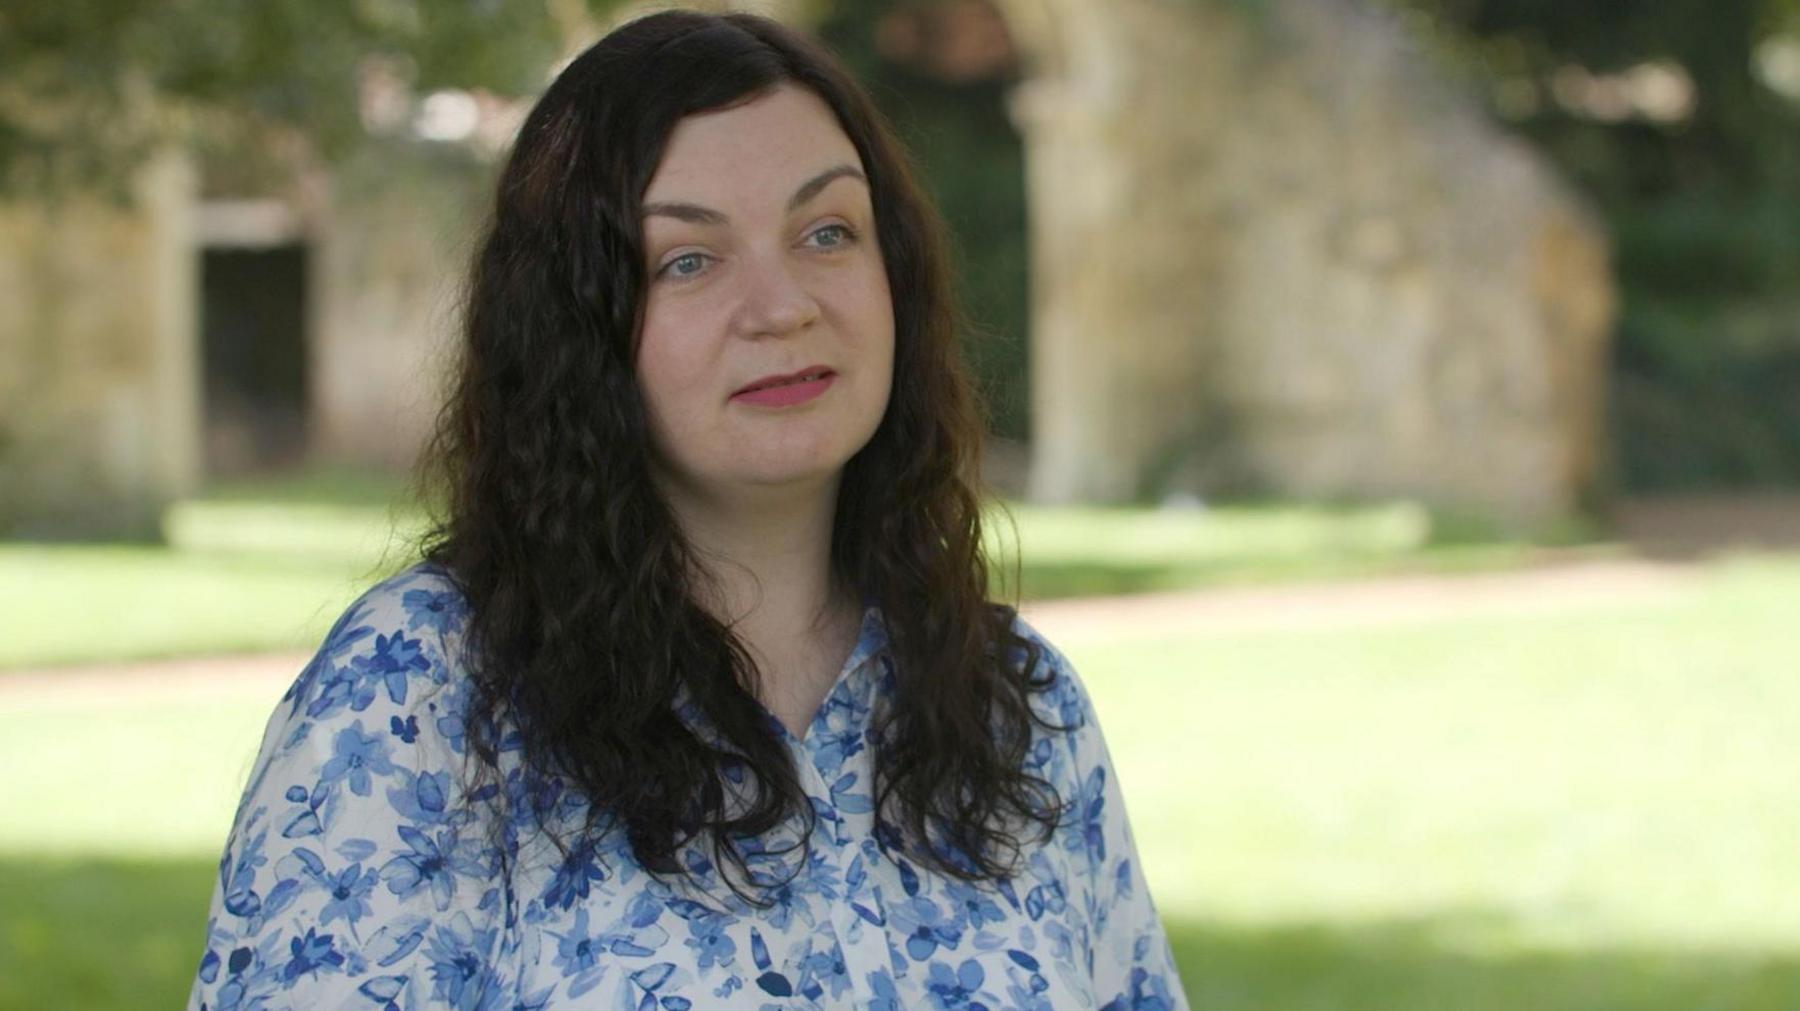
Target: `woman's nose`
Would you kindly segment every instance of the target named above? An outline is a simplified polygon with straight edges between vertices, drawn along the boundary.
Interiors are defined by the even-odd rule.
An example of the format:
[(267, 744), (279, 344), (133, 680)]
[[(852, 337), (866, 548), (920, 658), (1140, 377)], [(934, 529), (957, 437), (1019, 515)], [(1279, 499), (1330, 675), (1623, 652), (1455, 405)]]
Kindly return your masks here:
[(781, 256), (750, 257), (743, 275), (744, 289), (740, 309), (741, 314), (739, 332), (747, 337), (780, 336), (795, 332), (811, 324), (819, 315), (819, 305), (791, 264)]

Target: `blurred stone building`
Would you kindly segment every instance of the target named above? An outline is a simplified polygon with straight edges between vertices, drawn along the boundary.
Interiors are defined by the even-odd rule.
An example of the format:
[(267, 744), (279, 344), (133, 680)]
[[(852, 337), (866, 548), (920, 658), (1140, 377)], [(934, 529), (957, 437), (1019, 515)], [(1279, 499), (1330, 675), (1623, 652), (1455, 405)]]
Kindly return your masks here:
[[(1564, 516), (1591, 499), (1601, 474), (1606, 363), (1614, 300), (1606, 242), (1588, 214), (1534, 152), (1485, 120), (1474, 101), (1438, 76), (1398, 22), (1361, 0), (1107, 0), (943, 0), (935, 5), (944, 59), (981, 60), (1009, 50), (1025, 70), (1011, 107), (1026, 153), (1033, 293), (1031, 494), (1046, 501), (1112, 501), (1248, 493), (1337, 498), (1409, 496), (1526, 526)], [(213, 474), (306, 461), (403, 467), (430, 424), (458, 280), (486, 197), (487, 165), (424, 143), (380, 146), (330, 174), (307, 173), (270, 192), (210, 192), (205, 172), (173, 152), (142, 173), (136, 209), (3, 207), (0, 216), (0, 528), (16, 532), (152, 532), (158, 507)], [(507, 115), (446, 95), (385, 111), (376, 87), (371, 113), (503, 143)]]
[(72, 198), (61, 207), (15, 204), (0, 207), (0, 533), (154, 535), (158, 507), (168, 498), (190, 488), (199, 474), (199, 378), (193, 363), (197, 318), (190, 193), (195, 185), (191, 165), (177, 154), (156, 158), (134, 181), (136, 208), (122, 209), (97, 199)]
[(1408, 496), (1527, 527), (1580, 509), (1601, 480), (1607, 352), (1616, 305), (1607, 245), (1596, 221), (1537, 153), (1487, 121), (1475, 100), (1442, 78), (1396, 19), (1361, 0), (1266, 0), (1237, 4), (1148, 0), (1000, 0), (1029, 64), (1015, 107), (1026, 149), (1033, 242), (1033, 493), (1042, 500), (1066, 501), (1241, 492), (1332, 498)]
[(226, 166), (205, 165), (183, 150), (164, 151), (132, 180), (133, 205), (118, 205), (95, 195), (68, 195), (57, 205), (11, 204), (0, 212), (0, 531), (28, 537), (156, 537), (162, 506), (197, 489), (203, 477), (228, 477), (310, 464), (402, 471), (414, 459), (435, 415), (447, 339), (455, 329), (455, 287), (486, 197), (491, 166), (465, 148), (409, 137), (378, 142), (329, 173), (309, 170), (247, 190)]

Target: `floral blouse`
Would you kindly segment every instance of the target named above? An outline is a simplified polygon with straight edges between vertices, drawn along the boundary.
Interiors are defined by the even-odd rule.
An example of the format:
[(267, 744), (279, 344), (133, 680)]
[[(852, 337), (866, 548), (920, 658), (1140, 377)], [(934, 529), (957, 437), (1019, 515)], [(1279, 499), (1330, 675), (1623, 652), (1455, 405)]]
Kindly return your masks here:
[[(802, 870), (762, 909), (735, 898), (697, 846), (686, 854), (692, 882), (649, 876), (616, 831), (564, 854), (516, 820), (496, 843), (472, 805), (453, 803), (465, 753), (461, 727), (471, 685), (451, 660), (468, 610), (442, 570), (420, 564), (374, 587), (347, 609), (271, 717), (222, 856), (190, 1009), (598, 1008), (643, 1011), (699, 1009), (971, 1009), (1041, 1011), (1187, 1008), (1168, 944), (1145, 884), (1105, 743), (1080, 680), (1066, 660), (1046, 645), (1057, 678), (1035, 703), (1072, 733), (1038, 733), (1027, 764), (1076, 806), (1048, 842), (1030, 842), (1014, 878), (972, 886), (908, 860), (877, 829), (871, 797), (870, 711), (894, 681), (879, 609), (867, 610), (858, 642), (802, 740), (767, 718), (788, 745), (817, 816)], [(507, 790), (546, 788), (519, 771), (516, 753), (503, 752), (502, 772)], [(579, 819), (578, 800), (557, 807)]]

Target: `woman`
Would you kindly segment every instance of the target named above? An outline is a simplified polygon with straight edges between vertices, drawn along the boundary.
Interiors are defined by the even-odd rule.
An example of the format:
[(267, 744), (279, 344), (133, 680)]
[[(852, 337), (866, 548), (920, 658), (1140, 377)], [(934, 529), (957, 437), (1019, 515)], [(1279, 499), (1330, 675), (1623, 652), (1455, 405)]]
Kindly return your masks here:
[(956, 324), (938, 229), (890, 134), (845, 72), (801, 37), (766, 19), (668, 12), (622, 26), (570, 64), (529, 114), (499, 182), (494, 215), (470, 276), (462, 363), (432, 454), (449, 506), (414, 567), (370, 590), (345, 613), (273, 716), (226, 846), (191, 1007), (1166, 1008), (1186, 1006), (1142, 876), (1101, 734), (1074, 670), (1005, 607), (989, 603), (973, 471), (980, 423), (953, 348)]

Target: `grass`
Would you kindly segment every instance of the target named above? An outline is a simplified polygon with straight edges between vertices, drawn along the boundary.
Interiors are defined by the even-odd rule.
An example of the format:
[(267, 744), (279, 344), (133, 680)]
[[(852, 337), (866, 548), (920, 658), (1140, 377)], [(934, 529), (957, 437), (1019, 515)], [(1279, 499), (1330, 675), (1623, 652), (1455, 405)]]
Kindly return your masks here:
[[(1172, 900), (1239, 919), (1309, 917), (1402, 920), (1445, 908), (1503, 909), (1509, 926), (1468, 935), (1473, 946), (1512, 938), (1577, 945), (1589, 930), (1636, 941), (1785, 945), (1800, 940), (1800, 865), (1786, 856), (1800, 837), (1800, 809), (1776, 801), (1800, 791), (1800, 741), (1790, 731), (1800, 692), (1791, 675), (1800, 659), (1789, 598), (1800, 588), (1800, 560), (1723, 565), (1692, 590), (1661, 602), (1605, 603), (1541, 614), (1483, 615), (1362, 629), (1170, 636), (1072, 646), (1130, 732), (1113, 736), (1122, 777), (1137, 776), (1134, 812)], [(1194, 848), (1216, 846), (1214, 860), (1192, 860)]]
[[(357, 592), (406, 560), (406, 545), (424, 526), (422, 510), (405, 503), (394, 479), (350, 473), (315, 472), (220, 487), (167, 511), (163, 545), (0, 543), (0, 608), (12, 626), (0, 642), (0, 669), (190, 655), (310, 649)], [(1016, 504), (988, 524), (992, 548), (1003, 562), (1021, 549), (1025, 560), (1016, 587), (1026, 599), (1173, 589), (1236, 582), (1326, 578), (1414, 569), (1450, 570), (1515, 566), (1533, 559), (1536, 549), (1404, 503), (1364, 506), (1245, 505), (1189, 510), (1043, 508)], [(1008, 594), (1015, 586), (1004, 564), (996, 567), (997, 586)]]
[(0, 1007), (12, 1011), (37, 1011), (48, 1008), (93, 1009), (182, 1008), (197, 960), (217, 858), (72, 860), (44, 857), (0, 859), (0, 893), (6, 896), (0, 917)]
[(15, 627), (0, 643), (0, 668), (256, 651), (304, 649), (315, 645), (345, 605), (404, 555), (405, 542), (422, 528), (423, 513), (401, 502), (398, 484), (375, 477), (329, 473), (221, 487), (201, 498), (174, 504), (164, 516), (165, 545), (0, 543), (0, 605)]
[[(1216, 506), (1206, 509), (1047, 507), (1013, 503), (987, 523), (989, 543), (996, 558), (1022, 558), (1018, 588), (1024, 600), (1173, 590), (1241, 583), (1316, 580), (1411, 571), (1468, 571), (1515, 567), (1533, 561), (1547, 545), (1599, 554), (1619, 549), (1591, 541), (1591, 533), (1574, 527), (1548, 532), (1538, 541), (1510, 538), (1453, 517), (1436, 515), (1414, 502), (1361, 505), (1262, 503)], [(1002, 573), (1001, 588), (1010, 588)]]
[[(1800, 1002), (1800, 744), (1790, 717), (1800, 710), (1800, 641), (1792, 633), (1800, 557), (1762, 556), (1713, 565), (1662, 596), (1595, 601), (1554, 610), (1467, 610), (1456, 617), (1258, 632), (1172, 629), (1150, 636), (1096, 630), (1059, 643), (1083, 672), (1106, 728), (1146, 868), (1195, 1008), (1336, 1011), (1498, 1011), (1525, 1007), (1555, 1011), (1776, 1011)], [(201, 697), (1, 702), (0, 765), (38, 773), (1, 779), (0, 880), (0, 1008), (178, 1006), (198, 953), (213, 863), (273, 698), (250, 689)]]

